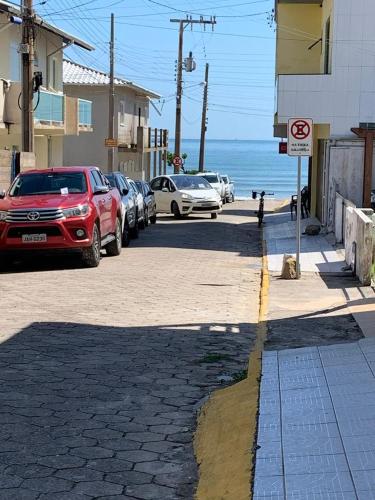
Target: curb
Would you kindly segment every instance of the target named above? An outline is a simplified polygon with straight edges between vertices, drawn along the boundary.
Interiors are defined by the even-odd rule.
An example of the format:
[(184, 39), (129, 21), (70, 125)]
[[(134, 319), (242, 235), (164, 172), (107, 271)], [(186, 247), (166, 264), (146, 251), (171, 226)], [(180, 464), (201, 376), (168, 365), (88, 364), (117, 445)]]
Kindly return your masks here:
[(262, 353), (267, 334), (267, 319), (269, 279), (266, 242), (262, 239), (262, 260), (261, 283), (259, 298), (259, 309), (255, 343), (249, 357), (248, 374), (246, 379), (229, 387), (215, 391), (210, 398), (202, 408), (198, 417), (197, 429), (194, 438), (194, 446), (197, 462), (199, 466), (199, 478), (195, 500), (250, 500), (254, 473), (255, 448), (256, 444), (262, 355)]

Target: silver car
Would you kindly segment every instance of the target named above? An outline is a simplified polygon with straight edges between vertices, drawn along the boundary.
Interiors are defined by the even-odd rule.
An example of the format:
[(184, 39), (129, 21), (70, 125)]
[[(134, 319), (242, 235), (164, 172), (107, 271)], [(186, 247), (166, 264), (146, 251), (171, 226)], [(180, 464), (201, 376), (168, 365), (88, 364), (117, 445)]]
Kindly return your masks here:
[(137, 218), (138, 224), (141, 229), (145, 229), (146, 226), (145, 221), (144, 200), (143, 195), (134, 181), (128, 177), (126, 177), (126, 179), (136, 199), (136, 204)]
[(230, 177), (227, 175), (221, 175), (221, 179), (222, 178), (225, 185), (225, 193), (226, 201), (229, 202), (233, 202), (235, 201), (234, 184)]

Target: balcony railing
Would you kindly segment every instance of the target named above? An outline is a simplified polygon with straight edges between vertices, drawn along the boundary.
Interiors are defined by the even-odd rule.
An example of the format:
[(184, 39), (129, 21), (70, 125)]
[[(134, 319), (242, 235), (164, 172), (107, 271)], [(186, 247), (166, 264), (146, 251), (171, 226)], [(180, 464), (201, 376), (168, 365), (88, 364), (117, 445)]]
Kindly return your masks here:
[(92, 126), (92, 102), (87, 100), (82, 99), (78, 99), (78, 104), (79, 122), (79, 126), (90, 127)]
[(42, 122), (64, 124), (64, 95), (41, 90), (39, 94), (34, 94), (34, 119)]

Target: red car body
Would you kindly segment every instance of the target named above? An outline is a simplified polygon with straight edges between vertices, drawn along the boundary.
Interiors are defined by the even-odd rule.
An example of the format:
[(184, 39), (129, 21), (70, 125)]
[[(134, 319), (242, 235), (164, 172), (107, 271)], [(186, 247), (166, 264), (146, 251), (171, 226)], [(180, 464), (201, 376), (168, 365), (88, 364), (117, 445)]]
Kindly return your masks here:
[[(41, 170), (32, 170), (24, 172), (18, 175), (7, 192), (0, 200), (0, 251), (33, 249), (84, 249), (93, 245), (93, 233), (95, 224), (99, 230), (100, 240), (100, 247), (105, 245), (108, 241), (113, 241), (116, 234), (116, 222), (121, 216), (121, 201), (119, 193), (115, 189), (111, 189), (106, 182), (103, 175), (97, 167), (60, 167)], [(30, 186), (33, 182), (36, 187), (32, 187), (38, 192), (38, 185), (47, 184), (57, 191), (33, 194)], [(64, 187), (65, 183), (70, 187)]]

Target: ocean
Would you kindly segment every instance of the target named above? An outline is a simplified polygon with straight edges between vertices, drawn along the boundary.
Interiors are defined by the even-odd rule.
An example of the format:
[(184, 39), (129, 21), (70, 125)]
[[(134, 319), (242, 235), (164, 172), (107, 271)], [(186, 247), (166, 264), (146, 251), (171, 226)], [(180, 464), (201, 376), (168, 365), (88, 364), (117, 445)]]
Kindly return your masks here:
[[(278, 141), (232, 140), (206, 140), (205, 169), (229, 175), (234, 182), (236, 198), (250, 198), (252, 189), (259, 192), (263, 190), (274, 193), (274, 198), (281, 199), (289, 198), (292, 194), (296, 194), (297, 178), (297, 159), (278, 153)], [(199, 140), (182, 140), (181, 151), (188, 155), (184, 165), (186, 169), (197, 169), (199, 158)], [(302, 165), (302, 187), (307, 184), (308, 170), (307, 161), (303, 160)], [(173, 151), (173, 141), (171, 141), (169, 150)]]

